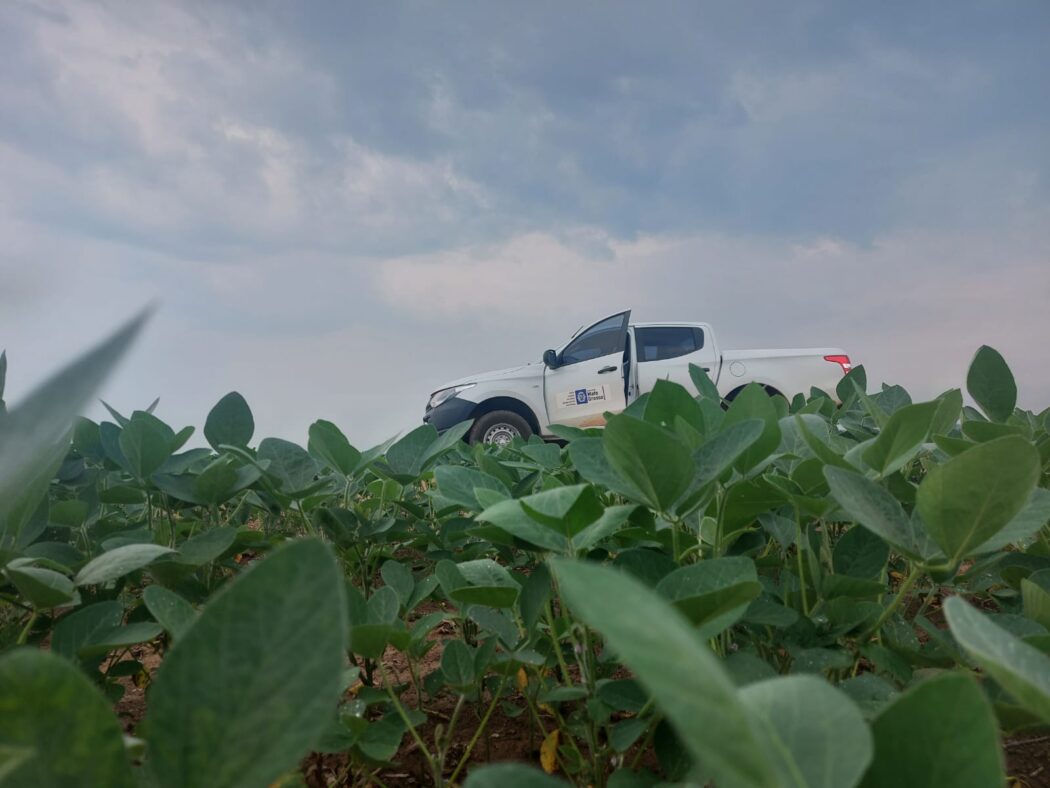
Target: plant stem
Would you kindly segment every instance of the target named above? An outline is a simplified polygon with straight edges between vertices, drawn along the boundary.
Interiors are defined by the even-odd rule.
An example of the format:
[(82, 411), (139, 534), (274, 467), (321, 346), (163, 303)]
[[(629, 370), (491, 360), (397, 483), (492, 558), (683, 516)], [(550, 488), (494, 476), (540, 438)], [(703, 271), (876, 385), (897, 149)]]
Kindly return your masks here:
[(449, 778), (449, 783), (454, 784), (456, 777), (467, 762), (472, 751), (478, 739), (486, 727), (491, 716), (501, 696), (507, 677), (503, 676), (488, 708), (473, 736), (469, 742), (460, 760)]
[(379, 660), (378, 665), (384, 686), (397, 712), (409, 730), (427, 763), (435, 779), (435, 785), (441, 785), (441, 776), (440, 771), (437, 767), (428, 748), (422, 739), (393, 690), (381, 660)]
[(549, 624), (552, 642), (558, 661), (561, 670), (564, 683), (569, 687), (572, 683), (571, 679), (558, 638), (551, 603), (548, 601), (545, 612)]
[(913, 566), (910, 572), (898, 590), (893, 600), (876, 621), (874, 625), (864, 632), (860, 637), (861, 642), (866, 641), (879, 631), (889, 618), (894, 614), (906, 597), (911, 588), (922, 573), (921, 567)]
[(20, 634), (16, 642), (17, 645), (23, 645), (27, 642), (29, 634), (39, 615), (39, 610), (34, 609), (27, 622)]
[(806, 583), (803, 562), (803, 534), (801, 524), (796, 510), (796, 555), (798, 568), (801, 598), (804, 615), (809, 616), (810, 612), (806, 590)]

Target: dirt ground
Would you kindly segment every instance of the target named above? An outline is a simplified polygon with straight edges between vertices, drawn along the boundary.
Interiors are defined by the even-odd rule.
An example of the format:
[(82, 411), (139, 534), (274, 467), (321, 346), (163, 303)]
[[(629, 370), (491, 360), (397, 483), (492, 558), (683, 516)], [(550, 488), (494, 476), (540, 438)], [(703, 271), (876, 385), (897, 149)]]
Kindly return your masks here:
[(1008, 739), (1004, 744), (1008, 775), (1011, 781), (1010, 788), (1050, 788), (1050, 734)]

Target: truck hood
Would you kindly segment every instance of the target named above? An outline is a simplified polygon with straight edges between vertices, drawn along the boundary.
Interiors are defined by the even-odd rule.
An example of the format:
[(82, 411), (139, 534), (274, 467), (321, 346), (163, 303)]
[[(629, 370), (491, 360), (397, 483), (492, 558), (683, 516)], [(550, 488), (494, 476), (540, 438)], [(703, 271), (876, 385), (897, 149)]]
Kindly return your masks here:
[(534, 362), (504, 369), (475, 374), (445, 383), (434, 390), (438, 391), (455, 386), (471, 383), (478, 383), (495, 382), (509, 380), (518, 380), (542, 377), (545, 367), (542, 362)]

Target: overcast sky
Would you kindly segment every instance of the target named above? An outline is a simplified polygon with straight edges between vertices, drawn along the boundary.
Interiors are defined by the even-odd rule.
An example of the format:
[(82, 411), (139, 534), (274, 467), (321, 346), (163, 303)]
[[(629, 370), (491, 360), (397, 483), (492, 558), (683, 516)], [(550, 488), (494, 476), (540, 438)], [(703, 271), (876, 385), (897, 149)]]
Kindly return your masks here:
[(418, 423), (429, 392), (451, 378), (538, 358), (583, 323), (630, 305), (639, 319), (707, 320), (726, 347), (843, 346), (878, 381), (900, 382), (920, 398), (963, 383), (968, 360), (982, 342), (996, 346), (1012, 364), (1027, 408), (1050, 406), (1050, 3), (1032, 2), (859, 3), (785, 2), (318, 3), (33, 2), (6, 0), (0, 10), (0, 343), (9, 352), (8, 400), (16, 400), (45, 375), (156, 297), (159, 311), (102, 396), (127, 412), (161, 398), (158, 414), (176, 427), (202, 424), (209, 407), (230, 389), (240, 390), (255, 410), (258, 432), (305, 442), (309, 422), (331, 418), (362, 448)]

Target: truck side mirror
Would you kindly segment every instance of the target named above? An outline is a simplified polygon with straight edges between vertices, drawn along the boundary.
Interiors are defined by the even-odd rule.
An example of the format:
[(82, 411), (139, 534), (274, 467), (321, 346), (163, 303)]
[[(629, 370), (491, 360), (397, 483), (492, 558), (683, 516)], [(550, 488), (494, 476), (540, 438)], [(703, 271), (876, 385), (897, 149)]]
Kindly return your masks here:
[(548, 367), (553, 369), (558, 367), (558, 360), (557, 353), (552, 349), (547, 349), (543, 355), (543, 361)]

